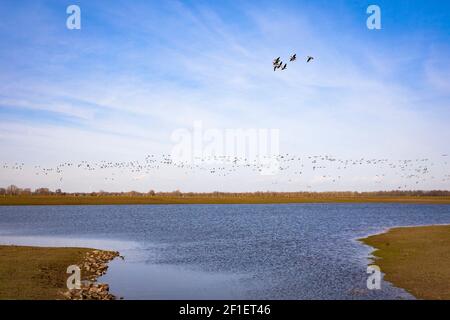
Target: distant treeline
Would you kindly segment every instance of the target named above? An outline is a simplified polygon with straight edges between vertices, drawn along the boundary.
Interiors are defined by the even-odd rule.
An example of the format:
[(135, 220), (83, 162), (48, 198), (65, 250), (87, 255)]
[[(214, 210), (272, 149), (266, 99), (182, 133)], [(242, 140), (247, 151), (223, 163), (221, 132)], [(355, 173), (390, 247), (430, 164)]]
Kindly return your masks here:
[(29, 188), (20, 188), (14, 185), (11, 185), (5, 188), (0, 188), (0, 195), (6, 196), (35, 195), (91, 196), (121, 196), (164, 197), (194, 198), (200, 197), (205, 198), (227, 198), (234, 197), (238, 198), (245, 197), (269, 197), (302, 198), (311, 198), (324, 197), (337, 198), (341, 197), (345, 198), (358, 197), (382, 197), (407, 196), (412, 197), (429, 196), (450, 196), (450, 190), (434, 190), (426, 191), (418, 190), (402, 191), (398, 190), (388, 191), (362, 192), (345, 191), (343, 192), (281, 192), (265, 191), (237, 193), (229, 192), (213, 192), (205, 193), (183, 192), (178, 190), (170, 192), (155, 192), (153, 189), (148, 192), (139, 192), (135, 191), (123, 192), (109, 192), (103, 191), (84, 193), (86, 192), (76, 192), (72, 193), (64, 192), (60, 189), (53, 191), (48, 188), (39, 188), (33, 191)]

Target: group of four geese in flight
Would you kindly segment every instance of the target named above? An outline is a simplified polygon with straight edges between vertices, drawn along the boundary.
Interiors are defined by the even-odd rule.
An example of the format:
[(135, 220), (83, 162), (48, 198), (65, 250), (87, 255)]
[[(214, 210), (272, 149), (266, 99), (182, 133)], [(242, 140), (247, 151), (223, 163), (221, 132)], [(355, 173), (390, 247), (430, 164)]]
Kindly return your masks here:
[[(282, 60), (281, 62), (281, 57), (277, 57), (277, 58), (273, 60), (273, 64), (274, 70), (275, 71), (278, 69), (285, 70), (287, 67), (287, 63), (284, 63), (284, 65)], [(294, 53), (295, 54), (291, 55), (289, 60), (290, 62), (294, 62), (297, 58), (296, 54)], [(314, 58), (311, 56), (307, 56), (306, 58), (306, 62), (308, 63), (312, 61)]]

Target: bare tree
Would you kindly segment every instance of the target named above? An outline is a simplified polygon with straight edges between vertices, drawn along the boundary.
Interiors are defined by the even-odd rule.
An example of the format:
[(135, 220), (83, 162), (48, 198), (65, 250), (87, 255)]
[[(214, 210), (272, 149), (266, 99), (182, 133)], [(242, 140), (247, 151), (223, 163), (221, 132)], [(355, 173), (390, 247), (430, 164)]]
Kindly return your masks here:
[(50, 190), (47, 188), (39, 188), (35, 190), (35, 194), (42, 195), (47, 195), (51, 194)]
[(18, 195), (20, 192), (20, 188), (18, 188), (18, 187), (14, 185), (9, 185), (11, 186), (8, 186), (6, 190), (6, 194), (11, 195)]

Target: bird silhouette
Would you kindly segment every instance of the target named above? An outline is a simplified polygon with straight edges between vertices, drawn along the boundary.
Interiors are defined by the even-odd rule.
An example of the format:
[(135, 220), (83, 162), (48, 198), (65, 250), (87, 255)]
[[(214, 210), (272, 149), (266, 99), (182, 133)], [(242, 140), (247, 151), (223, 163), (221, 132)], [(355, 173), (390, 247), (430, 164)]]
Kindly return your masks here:
[(274, 67), (274, 72), (276, 69), (280, 69), (282, 67), (283, 63), (281, 60), (280, 63)]
[[(152, 154), (137, 160), (120, 161), (106, 160), (97, 161), (81, 160), (77, 162), (70, 162), (66, 161), (49, 166), (35, 163), (29, 164), (22, 162), (3, 163), (0, 167), (0, 176), (8, 171), (16, 175), (31, 174), (44, 180), (65, 183), (83, 171), (88, 174), (99, 175), (99, 179), (113, 184), (118, 183), (120, 179), (131, 179), (168, 170), (179, 170), (180, 173), (196, 175), (200, 173), (218, 178), (232, 176), (239, 179), (245, 171), (260, 174), (267, 168), (267, 163), (275, 162), (279, 171), (277, 185), (290, 181), (295, 184), (301, 176), (306, 183), (315, 176), (323, 178), (323, 183), (341, 184), (348, 176), (349, 180), (358, 171), (370, 172), (374, 184), (386, 183), (388, 187), (395, 177), (399, 183), (394, 188), (401, 190), (417, 188), (423, 183), (435, 181), (450, 182), (450, 173), (438, 175), (441, 167), (449, 171), (447, 154), (439, 154), (438, 159), (423, 158), (401, 159), (359, 157), (349, 158), (336, 157), (328, 154), (300, 155), (285, 153), (273, 155), (265, 155), (263, 159), (245, 156), (215, 155), (195, 157), (194, 161), (177, 161), (167, 154), (156, 155)], [(285, 68), (287, 64), (283, 64), (281, 68)]]
[(279, 65), (281, 57), (277, 57), (277, 58), (273, 60), (273, 65), (275, 66)]

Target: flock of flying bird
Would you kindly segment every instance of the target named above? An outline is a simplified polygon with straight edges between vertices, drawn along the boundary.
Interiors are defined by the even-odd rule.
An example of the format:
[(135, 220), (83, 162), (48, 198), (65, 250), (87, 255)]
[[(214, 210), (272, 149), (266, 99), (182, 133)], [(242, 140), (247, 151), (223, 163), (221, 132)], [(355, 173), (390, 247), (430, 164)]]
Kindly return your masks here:
[[(275, 72), (278, 69), (285, 70), (287, 67), (287, 63), (284, 63), (283, 65), (283, 60), (282, 62), (281, 57), (278, 57), (273, 60), (273, 68)], [(294, 53), (294, 54), (290, 56), (289, 61), (292, 62), (296, 61), (297, 57), (296, 53)], [(308, 63), (312, 61), (315, 58), (311, 56), (307, 56), (306, 58), (306, 62)]]
[[(341, 159), (327, 155), (315, 155), (302, 157), (291, 154), (286, 154), (274, 156), (267, 156), (253, 160), (245, 157), (227, 156), (213, 156), (193, 159), (193, 161), (187, 162), (174, 161), (170, 155), (163, 154), (162, 156), (152, 155), (147, 155), (143, 162), (137, 161), (111, 161), (89, 162), (85, 160), (77, 163), (71, 162), (65, 162), (52, 167), (46, 167), (39, 165), (34, 165), (34, 175), (55, 177), (61, 182), (63, 181), (64, 173), (73, 169), (91, 172), (103, 172), (102, 178), (106, 181), (114, 181), (121, 175), (128, 177), (148, 175), (165, 168), (177, 168), (183, 170), (185, 174), (203, 172), (211, 175), (224, 177), (236, 173), (240, 170), (250, 170), (256, 173), (262, 173), (268, 164), (276, 163), (278, 169), (272, 184), (277, 184), (284, 174), (288, 176), (283, 182), (292, 182), (295, 177), (305, 175), (308, 168), (315, 178), (319, 177), (324, 181), (336, 183), (343, 178), (345, 170), (363, 166), (370, 166), (381, 171), (373, 176), (374, 183), (380, 183), (389, 177), (396, 176), (402, 178), (405, 183), (398, 186), (399, 190), (413, 187), (427, 181), (450, 182), (450, 174), (445, 174), (441, 177), (435, 177), (432, 173), (433, 169), (439, 166), (442, 172), (449, 170), (446, 153), (442, 155), (443, 163), (437, 163), (427, 158), (417, 159), (398, 160), (361, 158), (357, 159)], [(11, 164), (4, 163), (0, 168), (4, 170), (23, 171), (27, 169), (24, 162)], [(283, 70), (287, 69), (287, 63), (283, 63), (280, 56), (273, 60), (273, 70)], [(297, 54), (290, 55), (289, 62), (297, 61)], [(305, 62), (309, 63), (315, 58), (307, 55)]]
[(272, 184), (299, 183), (299, 188), (302, 183), (310, 184), (311, 180), (322, 182), (337, 183), (346, 178), (355, 178), (355, 170), (360, 170), (359, 175), (371, 175), (371, 180), (374, 184), (387, 183), (395, 178), (395, 181), (403, 181), (397, 188), (398, 190), (417, 189), (421, 184), (428, 181), (450, 183), (450, 174), (445, 174), (439, 178), (437, 175), (450, 169), (446, 154), (441, 156), (442, 162), (426, 158), (420, 159), (390, 160), (386, 158), (380, 159), (361, 158), (355, 159), (342, 159), (328, 155), (297, 156), (292, 154), (285, 154), (254, 159), (244, 157), (226, 156), (213, 156), (193, 159), (193, 161), (185, 162), (174, 161), (171, 156), (162, 154), (163, 156), (149, 155), (142, 161), (108, 161), (90, 162), (85, 160), (77, 163), (71, 162), (65, 162), (52, 167), (45, 167), (40, 165), (28, 166), (24, 163), (4, 164), (0, 168), (4, 170), (25, 171), (30, 174), (30, 169), (37, 175), (62, 182), (66, 172), (71, 171), (71, 178), (80, 174), (73, 175), (73, 170), (81, 170), (94, 173), (100, 173), (99, 177), (105, 181), (111, 182), (116, 180), (131, 179), (136, 180), (137, 177), (149, 177), (160, 170), (169, 169), (178, 169), (187, 174), (195, 175), (202, 173), (216, 177), (223, 177), (233, 175), (240, 177), (245, 169), (257, 174), (261, 174), (269, 163), (276, 163), (278, 169), (275, 175), (271, 176)]

